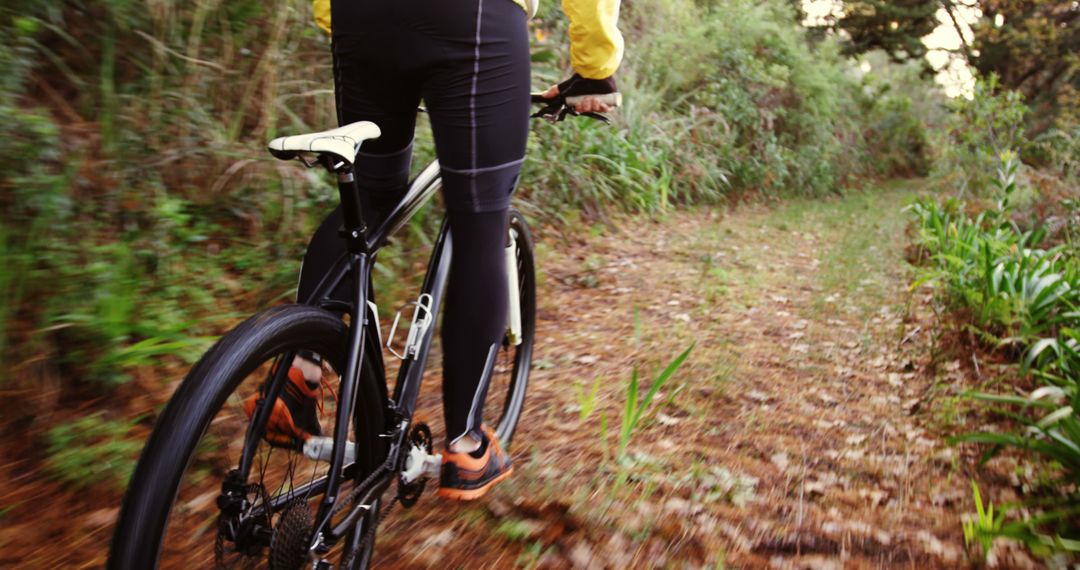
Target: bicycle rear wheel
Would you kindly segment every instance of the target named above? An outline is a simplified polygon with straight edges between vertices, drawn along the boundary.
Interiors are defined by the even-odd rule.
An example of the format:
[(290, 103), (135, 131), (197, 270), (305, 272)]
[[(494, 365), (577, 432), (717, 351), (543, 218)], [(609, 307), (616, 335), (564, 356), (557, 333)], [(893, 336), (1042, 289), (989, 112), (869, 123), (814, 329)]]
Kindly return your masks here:
[[(130, 482), (113, 538), (108, 567), (121, 569), (172, 568), (241, 567), (299, 568), (308, 562), (307, 547), (316, 506), (324, 494), (328, 462), (310, 459), (298, 451), (270, 446), (263, 438), (263, 430), (250, 430), (243, 402), (275, 378), (285, 381), (284, 374), (273, 374), (279, 366), (291, 366), (293, 355), (304, 350), (321, 356), (324, 385), (318, 416), (325, 435), (332, 436), (337, 405), (334, 393), (346, 361), (348, 330), (340, 316), (315, 307), (293, 305), (271, 309), (251, 317), (220, 340), (188, 374), (156, 423)], [(377, 435), (384, 431), (385, 386), (378, 380), (377, 361), (368, 349), (357, 389), (353, 425), (355, 445), (354, 481), (344, 482), (339, 497), (382, 462), (387, 450)], [(219, 506), (224, 481), (230, 477), (243, 488), (243, 500), (234, 504), (238, 514)], [(251, 471), (241, 478), (234, 474), (248, 436), (257, 441)]]
[(509, 232), (515, 246), (516, 271), (521, 323), (521, 343), (514, 345), (508, 335), (504, 335), (489, 382), (488, 396), (485, 405), (485, 423), (495, 427), (496, 434), (504, 445), (509, 445), (515, 432), (524, 404), (531, 365), (535, 333), (536, 292), (535, 287), (535, 267), (532, 237), (524, 218), (518, 210), (511, 209), (509, 217)]

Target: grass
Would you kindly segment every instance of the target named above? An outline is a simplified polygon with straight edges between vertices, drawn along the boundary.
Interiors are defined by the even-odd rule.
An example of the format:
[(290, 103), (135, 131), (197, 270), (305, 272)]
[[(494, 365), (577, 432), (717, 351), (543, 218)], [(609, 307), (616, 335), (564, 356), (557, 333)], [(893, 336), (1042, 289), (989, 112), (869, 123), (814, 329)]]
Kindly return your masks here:
[(597, 400), (597, 396), (599, 392), (602, 378), (598, 376), (593, 382), (591, 388), (587, 393), (581, 384), (575, 384), (575, 394), (579, 410), (579, 422), (585, 422), (596, 407)]
[(980, 490), (976, 482), (972, 480), (973, 497), (977, 511), (976, 516), (963, 522), (964, 544), (970, 548), (974, 543), (978, 543), (983, 562), (989, 554), (995, 537), (1001, 532), (1006, 511), (1000, 509), (996, 517), (993, 503), (989, 501), (984, 506)]
[(788, 234), (778, 239), (816, 240), (831, 244), (820, 257), (819, 277), (815, 282), (823, 294), (815, 306), (821, 315), (835, 310), (825, 300), (830, 293), (855, 301), (860, 312), (873, 312), (888, 304), (895, 298), (893, 292), (882, 289), (876, 278), (868, 281), (866, 277), (899, 273), (908, 270), (902, 259), (904, 243), (896, 238), (907, 224), (901, 210), (916, 197), (914, 182), (899, 180), (878, 188), (848, 192), (843, 199), (791, 201), (780, 208), (770, 218), (775, 227), (791, 229), (776, 230)]
[(693, 348), (693, 344), (667, 365), (652, 382), (647, 392), (639, 397), (638, 370), (636, 366), (632, 372), (630, 381), (627, 386), (622, 415), (622, 420), (619, 433), (617, 457), (621, 460), (625, 459), (631, 438), (643, 419), (645, 412), (649, 410), (652, 402), (659, 390), (663, 388), (689, 355)]

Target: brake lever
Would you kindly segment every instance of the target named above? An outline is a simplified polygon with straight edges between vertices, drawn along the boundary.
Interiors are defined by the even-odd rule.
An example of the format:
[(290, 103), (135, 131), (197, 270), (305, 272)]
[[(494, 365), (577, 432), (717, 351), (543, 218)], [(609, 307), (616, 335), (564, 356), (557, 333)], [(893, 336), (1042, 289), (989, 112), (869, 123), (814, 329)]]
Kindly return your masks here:
[(566, 106), (560, 101), (556, 100), (531, 115), (530, 118), (541, 118), (553, 123), (561, 121), (565, 118), (566, 112)]
[(580, 113), (571, 107), (565, 104), (565, 101), (557, 99), (530, 116), (533, 118), (542, 118), (547, 120), (552, 123), (562, 122), (569, 115), (587, 117), (601, 122), (607, 124), (611, 123), (611, 119), (601, 113), (590, 112)]

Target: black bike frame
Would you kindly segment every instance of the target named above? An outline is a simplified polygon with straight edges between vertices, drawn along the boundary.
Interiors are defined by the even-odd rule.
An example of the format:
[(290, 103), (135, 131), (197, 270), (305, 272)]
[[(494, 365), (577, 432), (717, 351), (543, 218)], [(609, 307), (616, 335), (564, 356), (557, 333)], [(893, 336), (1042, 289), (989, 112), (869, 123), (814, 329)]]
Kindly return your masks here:
[[(331, 520), (344, 474), (348, 474), (344, 456), (349, 433), (348, 426), (354, 412), (367, 335), (373, 326), (381, 346), (383, 341), (378, 326), (378, 316), (369, 306), (368, 297), (373, 259), (378, 250), (422, 208), (442, 186), (438, 162), (433, 162), (414, 179), (402, 201), (395, 207), (380, 226), (370, 233), (365, 229), (359, 202), (343, 183), (341, 189), (345, 223), (342, 237), (349, 242), (349, 248), (322, 278), (309, 298), (298, 301), (348, 315), (350, 324), (346, 366), (341, 372), (332, 456), (328, 474), (271, 500), (271, 512), (283, 509), (294, 497), (322, 493), (310, 548), (329, 547), (342, 538), (354, 524), (364, 524), (360, 517), (371, 510), (382, 493), (393, 482), (418, 395), (435, 326), (428, 327), (414, 356), (403, 360), (391, 400), (385, 403), (394, 424), (390, 432), (377, 436), (391, 439), (387, 457), (365, 480), (367, 488), (354, 490), (359, 496), (348, 514), (340, 523), (333, 525)], [(429, 262), (421, 293), (430, 295), (432, 317), (438, 313), (446, 283), (451, 253), (451, 238), (444, 218)], [(269, 406), (260, 406), (250, 425), (240, 463), (239, 473), (245, 480), (255, 457), (261, 431), (269, 417)], [(346, 303), (329, 297), (349, 277), (353, 277), (351, 302)], [(285, 366), (279, 366), (264, 401), (273, 401), (283, 384)], [(362, 525), (358, 532), (366, 532)]]

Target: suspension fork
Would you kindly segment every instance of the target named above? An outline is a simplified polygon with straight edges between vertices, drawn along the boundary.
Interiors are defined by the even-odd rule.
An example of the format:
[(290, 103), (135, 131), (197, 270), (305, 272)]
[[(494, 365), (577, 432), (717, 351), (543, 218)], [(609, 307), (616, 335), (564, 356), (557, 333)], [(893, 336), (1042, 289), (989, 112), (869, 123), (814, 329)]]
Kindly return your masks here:
[(516, 238), (512, 229), (508, 227), (507, 234), (507, 244), (505, 250), (505, 256), (509, 302), (507, 333), (509, 343), (514, 346), (520, 345), (523, 339), (521, 317), (517, 261), (518, 263)]

